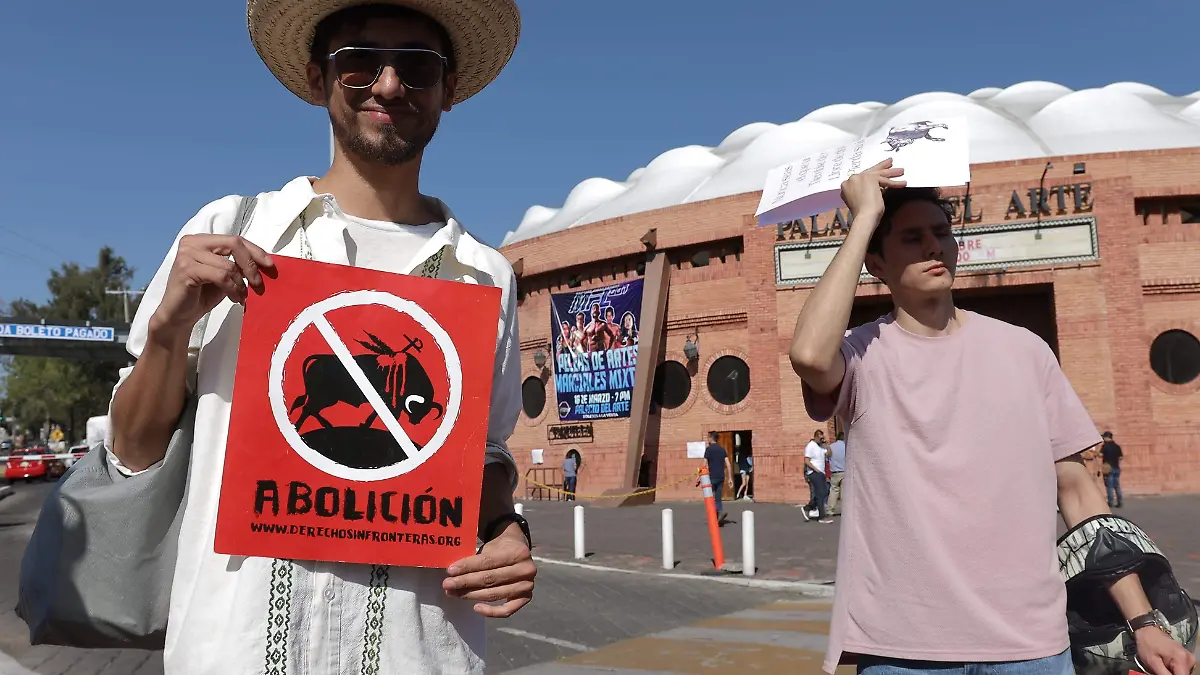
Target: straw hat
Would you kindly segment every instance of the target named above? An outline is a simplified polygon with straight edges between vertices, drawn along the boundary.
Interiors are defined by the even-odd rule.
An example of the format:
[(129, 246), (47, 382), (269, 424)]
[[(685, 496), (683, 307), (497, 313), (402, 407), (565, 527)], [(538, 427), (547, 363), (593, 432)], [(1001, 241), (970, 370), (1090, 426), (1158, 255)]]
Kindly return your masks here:
[(514, 52), (518, 41), (521, 24), (519, 12), (514, 0), (247, 0), (247, 19), (251, 42), (270, 71), (291, 91), (305, 101), (313, 103), (309, 93), (305, 71), (316, 26), (324, 18), (343, 9), (369, 3), (385, 3), (408, 7), (429, 16), (445, 28), (450, 37), (457, 63), (458, 83), (454, 103), (459, 103), (476, 94), (497, 77)]

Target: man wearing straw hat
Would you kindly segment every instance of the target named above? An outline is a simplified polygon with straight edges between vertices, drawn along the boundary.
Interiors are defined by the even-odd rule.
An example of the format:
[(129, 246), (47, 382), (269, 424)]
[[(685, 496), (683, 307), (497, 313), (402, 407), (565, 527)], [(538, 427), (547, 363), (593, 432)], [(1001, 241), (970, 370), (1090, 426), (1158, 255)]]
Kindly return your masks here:
[[(131, 329), (128, 346), (138, 363), (122, 371), (111, 408), (112, 430), (106, 441), (110, 463), (127, 475), (146, 470), (161, 460), (188, 396), (198, 396), (189, 485), (170, 604), (164, 668), (168, 674), (282, 673), (484, 673), (484, 617), (509, 617), (531, 600), (535, 573), (526, 522), (512, 510), (515, 465), (506, 447), (521, 405), (515, 276), (505, 257), (466, 233), (443, 203), (417, 191), (422, 154), (437, 128), (441, 113), (478, 92), (497, 76), (516, 48), (521, 18), (512, 0), (398, 0), (369, 4), (356, 0), (249, 0), (247, 10), (250, 39), (270, 71), (302, 100), (328, 109), (335, 136), (334, 163), (323, 178), (298, 177), (277, 191), (260, 194), (248, 228), (231, 235), (241, 199), (232, 195), (205, 206), (183, 229), (151, 283)], [(498, 286), (502, 293), (479, 528), (481, 553), (441, 570), (246, 558), (214, 554), (213, 543), (242, 303), (249, 291), (263, 292), (262, 274), (272, 274), (272, 254)]]

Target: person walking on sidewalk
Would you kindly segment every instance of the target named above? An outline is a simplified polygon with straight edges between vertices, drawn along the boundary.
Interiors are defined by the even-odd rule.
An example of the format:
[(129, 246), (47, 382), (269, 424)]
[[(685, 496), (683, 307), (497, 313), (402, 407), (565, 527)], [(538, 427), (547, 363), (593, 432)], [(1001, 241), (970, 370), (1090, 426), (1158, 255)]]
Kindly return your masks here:
[[(798, 315), (789, 357), (801, 381), (806, 409), (815, 421), (838, 417), (855, 452), (847, 456), (847, 470), (853, 477), (840, 534), (833, 615), (824, 670), (832, 674), (840, 663), (856, 663), (863, 675), (911, 675), (974, 672), (975, 666), (1006, 675), (1066, 675), (1073, 672), (1066, 614), (1066, 589), (1057, 567), (1055, 515), (1056, 501), (1068, 528), (1109, 509), (1079, 454), (1100, 441), (1092, 421), (1047, 344), (1030, 331), (955, 306), (952, 290), (959, 248), (951, 225), (952, 207), (934, 188), (907, 188), (889, 159), (846, 180), (841, 194), (853, 217), (851, 229)], [(1138, 656), (1154, 675), (1187, 675), (1195, 658), (1159, 627), (1136, 573), (1115, 581), (1109, 592), (1122, 616), (1133, 624)], [(847, 330), (863, 266), (890, 291), (894, 310), (876, 321)], [(1015, 483), (1010, 471), (982, 470), (998, 457), (1021, 472)], [(1013, 443), (1012, 429), (1022, 429), (1021, 442)]]
[(738, 457), (738, 466), (741, 482), (737, 492), (735, 494), (735, 500), (742, 499), (749, 501), (753, 501), (753, 496), (750, 490), (751, 484), (753, 477), (753, 457), (749, 450), (742, 449)]
[(844, 438), (844, 432), (838, 432), (836, 440), (830, 444), (829, 452), (830, 478), (828, 506), (826, 512), (830, 517), (840, 515), (841, 497), (844, 478), (846, 455), (846, 446)]
[(814, 499), (815, 491), (812, 484), (812, 470), (807, 462), (807, 456), (813, 451), (813, 446), (823, 447), (823, 431), (818, 429), (814, 433), (804, 450), (805, 461), (803, 471), (805, 481), (809, 488), (809, 499), (802, 507), (802, 513), (807, 521), (809, 517), (808, 513), (813, 510), (815, 506)]
[(576, 500), (575, 492), (576, 493), (578, 464), (575, 450), (569, 450), (566, 455), (563, 462), (562, 467), (564, 474), (564, 491), (566, 501)]
[[(149, 285), (130, 330), (127, 347), (137, 363), (121, 371), (111, 404), (112, 429), (105, 441), (107, 462), (126, 476), (153, 469), (162, 459), (187, 399), (197, 398), (188, 492), (181, 526), (164, 655), (166, 675), (221, 675), (233, 673), (329, 673), (484, 674), (485, 617), (508, 617), (531, 601), (535, 573), (526, 521), (515, 513), (511, 497), (518, 475), (507, 445), (521, 407), (516, 285), (513, 270), (503, 255), (468, 234), (443, 202), (418, 192), (422, 159), (442, 115), (492, 82), (514, 51), (521, 22), (512, 0), (391, 0), (369, 4), (356, 0), (249, 0), (247, 10), (250, 39), (270, 71), (301, 100), (326, 109), (334, 132), (334, 161), (324, 177), (299, 176), (277, 191), (260, 194), (245, 236), (229, 235), (241, 200), (233, 195), (208, 204), (184, 226)], [(501, 307), (493, 369), (478, 526), (479, 554), (452, 564), (447, 570), (282, 560), (214, 554), (213, 543), (244, 300), (250, 292), (264, 294), (263, 276), (273, 274), (273, 254), (399, 273), (435, 268), (437, 278), (499, 286)], [(205, 331), (192, 330), (213, 309)]]
[(1107, 503), (1110, 507), (1121, 508), (1123, 504), (1123, 497), (1120, 484), (1120, 463), (1123, 457), (1123, 453), (1120, 445), (1114, 442), (1112, 433), (1106, 430), (1102, 435), (1103, 443), (1101, 447), (1102, 468), (1103, 478), (1106, 490)]
[(824, 434), (823, 430), (817, 430), (805, 450), (805, 467), (810, 486), (810, 501), (802, 508), (802, 515), (807, 522), (812, 518), (817, 518), (819, 523), (833, 523), (832, 519), (827, 516), (825, 503), (828, 497), (828, 485), (826, 471), (826, 465), (829, 451), (824, 442)]
[(718, 523), (721, 527), (727, 523), (727, 514), (723, 511), (722, 496), (727, 477), (732, 475), (731, 461), (725, 448), (718, 443), (719, 436), (718, 432), (709, 432), (709, 442), (705, 450), (704, 457), (706, 461), (714, 499), (716, 511), (718, 515)]

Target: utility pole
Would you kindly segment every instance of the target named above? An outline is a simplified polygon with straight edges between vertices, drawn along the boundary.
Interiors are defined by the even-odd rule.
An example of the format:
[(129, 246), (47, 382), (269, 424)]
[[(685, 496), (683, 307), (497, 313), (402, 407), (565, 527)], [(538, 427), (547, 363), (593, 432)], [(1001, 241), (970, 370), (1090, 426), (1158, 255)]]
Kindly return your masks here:
[(144, 293), (144, 290), (104, 290), (107, 295), (121, 295), (123, 300), (124, 321), (126, 325), (131, 323), (130, 300), (131, 295), (135, 297)]

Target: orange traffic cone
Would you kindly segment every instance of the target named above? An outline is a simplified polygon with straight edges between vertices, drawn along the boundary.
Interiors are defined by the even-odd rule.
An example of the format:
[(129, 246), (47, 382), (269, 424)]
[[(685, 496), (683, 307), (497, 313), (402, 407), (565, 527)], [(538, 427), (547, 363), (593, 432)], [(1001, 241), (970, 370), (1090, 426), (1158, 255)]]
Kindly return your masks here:
[(713, 494), (713, 487), (706, 464), (701, 466), (699, 484), (702, 489), (702, 493), (704, 497), (710, 536), (714, 557), (714, 567), (718, 570), (722, 569), (724, 564), (723, 543), (720, 534), (718, 519)]

